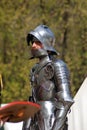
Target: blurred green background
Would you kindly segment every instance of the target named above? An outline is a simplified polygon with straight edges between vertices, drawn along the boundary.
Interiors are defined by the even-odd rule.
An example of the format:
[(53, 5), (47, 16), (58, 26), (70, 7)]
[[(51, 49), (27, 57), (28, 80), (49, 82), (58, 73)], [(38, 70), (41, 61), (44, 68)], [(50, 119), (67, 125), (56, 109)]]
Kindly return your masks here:
[(2, 77), (3, 85), (3, 89), (1, 93), (1, 97), (2, 103), (7, 103), (12, 101), (23, 100), (27, 100), (31, 92), (31, 89), (29, 80), (29, 76), (30, 70), (33, 65), (36, 61), (36, 60), (29, 61), (29, 57), (30, 53), (29, 52), (29, 48), (27, 45), (26, 40), (26, 36), (29, 31), (33, 29), (38, 25), (41, 24), (45, 24), (49, 26), (54, 33), (56, 38), (56, 42), (55, 47), (60, 54), (61, 55), (57, 58), (60, 58), (66, 62), (68, 66), (71, 73), (71, 89), (73, 93), (73, 97), (75, 95), (84, 80), (87, 75), (87, 1), (85, 0), (31, 0), (33, 1), (27, 0), (0, 0), (0, 73)]

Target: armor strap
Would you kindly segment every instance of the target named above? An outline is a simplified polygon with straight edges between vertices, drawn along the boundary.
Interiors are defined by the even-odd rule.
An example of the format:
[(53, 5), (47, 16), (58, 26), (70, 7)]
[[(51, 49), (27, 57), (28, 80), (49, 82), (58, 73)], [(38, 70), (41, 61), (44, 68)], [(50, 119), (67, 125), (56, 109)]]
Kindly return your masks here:
[(49, 64), (52, 65), (52, 61), (48, 60), (50, 61), (47, 61), (42, 64), (38, 64), (36, 71), (35, 69), (36, 73), (39, 73), (42, 68)]

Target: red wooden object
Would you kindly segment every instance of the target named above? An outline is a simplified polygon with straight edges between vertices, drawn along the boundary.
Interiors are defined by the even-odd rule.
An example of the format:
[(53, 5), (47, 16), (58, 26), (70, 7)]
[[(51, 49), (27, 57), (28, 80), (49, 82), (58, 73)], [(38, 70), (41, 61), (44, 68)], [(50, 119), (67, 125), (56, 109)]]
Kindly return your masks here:
[(24, 101), (15, 101), (17, 102), (13, 102), (9, 103), (6, 105), (0, 108), (0, 120), (4, 122), (14, 122), (14, 123), (22, 121), (28, 119), (29, 117), (33, 117), (35, 113), (37, 113), (40, 109), (40, 105), (37, 104), (32, 102)]

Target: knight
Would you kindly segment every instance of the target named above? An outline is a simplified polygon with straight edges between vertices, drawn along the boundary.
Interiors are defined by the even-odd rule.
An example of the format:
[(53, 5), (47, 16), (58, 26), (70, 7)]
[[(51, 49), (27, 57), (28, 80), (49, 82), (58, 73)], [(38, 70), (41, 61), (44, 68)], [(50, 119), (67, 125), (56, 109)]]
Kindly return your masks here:
[(70, 108), (74, 102), (73, 99), (70, 87), (70, 73), (66, 64), (63, 60), (57, 58), (58, 52), (54, 49), (55, 41), (55, 37), (53, 33), (49, 27), (45, 25), (39, 25), (33, 30), (28, 33), (27, 38), (27, 43), (29, 46), (30, 47), (32, 56), (31, 59), (33, 58), (37, 58), (39, 60), (38, 61), (32, 68), (30, 74), (30, 78), (32, 93), (29, 99), (31, 101), (40, 104), (41, 108), (39, 112), (35, 114), (33, 118), (30, 118), (25, 121), (24, 121), (23, 125), (22, 130), (68, 130), (66, 129), (67, 121), (67, 114), (70, 109)]

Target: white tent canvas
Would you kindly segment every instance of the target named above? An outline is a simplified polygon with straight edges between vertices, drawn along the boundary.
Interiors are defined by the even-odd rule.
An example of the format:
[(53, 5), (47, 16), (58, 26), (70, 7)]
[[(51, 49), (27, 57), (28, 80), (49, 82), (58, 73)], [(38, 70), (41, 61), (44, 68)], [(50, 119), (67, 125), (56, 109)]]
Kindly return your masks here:
[(75, 102), (71, 108), (71, 112), (72, 113), (68, 114), (68, 123), (69, 127), (68, 125), (68, 130), (87, 130), (87, 78), (86, 78), (81, 86), (74, 99)]
[(4, 128), (4, 130), (22, 130), (22, 126), (23, 122), (18, 122), (20, 123), (5, 123)]

